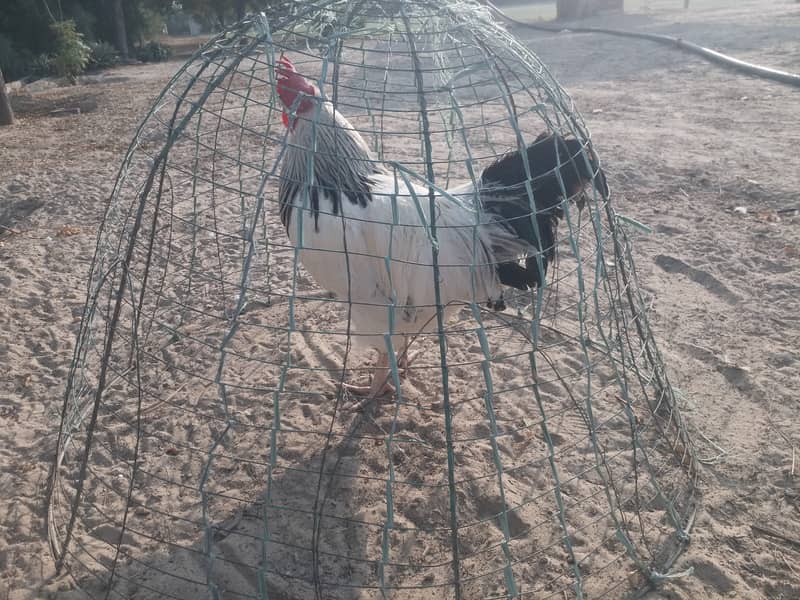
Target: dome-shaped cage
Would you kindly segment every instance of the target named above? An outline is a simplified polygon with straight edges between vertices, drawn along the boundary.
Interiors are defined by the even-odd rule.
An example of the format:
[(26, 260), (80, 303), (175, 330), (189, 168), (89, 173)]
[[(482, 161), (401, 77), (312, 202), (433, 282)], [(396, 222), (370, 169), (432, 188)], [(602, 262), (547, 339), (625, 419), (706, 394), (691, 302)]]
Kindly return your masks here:
[[(392, 2), (324, 1), (286, 5), (282, 15), (250, 17), (204, 45), (172, 79), (141, 126), (120, 171), (100, 235), (64, 407), (49, 505), (50, 540), (58, 562), (92, 598), (158, 598), (620, 598), (664, 578), (688, 538), (695, 502), (693, 451), (648, 324), (627, 241), (608, 200), (585, 125), (567, 96), (539, 60), (473, 2)], [(374, 224), (359, 211), (368, 204), (344, 194), (334, 217), (353, 223), (347, 247), (316, 278), (371, 285), (383, 268), (396, 278), (379, 307), (387, 319), (385, 331), (359, 331), (358, 318), (370, 302), (327, 293), (305, 270), (304, 250), (314, 245), (314, 228), (299, 237), (280, 218), (296, 108), (282, 105), (275, 71), (283, 54), (359, 132), (386, 178), (421, 194), (388, 194), (386, 221)], [(516, 151), (521, 157), (542, 132), (578, 151), (557, 160), (580, 162), (590, 173), (579, 191), (558, 168), (544, 174), (559, 184), (548, 218), (555, 222), (557, 258), (535, 289), (506, 288), (503, 298), (466, 297), (442, 307), (448, 277), (446, 206), (455, 206), (471, 219), (464, 243), (475, 249), (483, 199), (448, 195), (453, 186), (479, 187), (490, 165)], [(339, 384), (364, 380), (374, 366), (371, 346), (357, 343), (367, 333), (386, 343), (394, 395), (361, 401)], [(405, 277), (430, 290), (433, 310), (408, 347), (416, 355), (404, 372), (393, 334), (420, 307), (399, 296)], [(537, 230), (536, 163), (522, 159), (522, 190)], [(388, 246), (369, 264), (355, 251), (356, 236), (373, 234)], [(326, 158), (321, 136), (302, 151), (309, 178)], [(306, 185), (298, 218), (311, 223), (318, 215), (308, 203), (317, 192)], [(474, 280), (481, 267), (474, 254), (454, 277)], [(400, 200), (416, 208), (414, 224), (401, 223)], [(411, 242), (424, 270), (402, 271), (410, 255)], [(541, 275), (548, 249), (536, 232), (541, 251), (532, 264)]]

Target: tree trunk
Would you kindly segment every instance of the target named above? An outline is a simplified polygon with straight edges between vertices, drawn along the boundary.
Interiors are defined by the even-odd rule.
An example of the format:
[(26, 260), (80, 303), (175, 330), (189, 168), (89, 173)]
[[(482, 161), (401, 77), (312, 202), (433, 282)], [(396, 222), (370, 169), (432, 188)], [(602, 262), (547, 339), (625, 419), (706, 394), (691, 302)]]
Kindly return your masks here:
[(14, 121), (14, 117), (10, 101), (6, 92), (6, 87), (2, 72), (0, 69), (0, 126), (8, 125), (12, 125)]
[(128, 58), (129, 52), (127, 40), (127, 34), (122, 0), (111, 0), (111, 7), (114, 29), (115, 46), (123, 58)]
[(246, 11), (246, 0), (236, 0), (235, 6), (236, 10), (236, 18), (238, 22), (244, 19)]
[(602, 11), (613, 11), (624, 12), (624, 0), (557, 0), (557, 19), (579, 19), (595, 15)]
[(587, 5), (589, 0), (557, 0), (557, 19), (561, 20), (578, 19), (582, 18), (585, 16)]

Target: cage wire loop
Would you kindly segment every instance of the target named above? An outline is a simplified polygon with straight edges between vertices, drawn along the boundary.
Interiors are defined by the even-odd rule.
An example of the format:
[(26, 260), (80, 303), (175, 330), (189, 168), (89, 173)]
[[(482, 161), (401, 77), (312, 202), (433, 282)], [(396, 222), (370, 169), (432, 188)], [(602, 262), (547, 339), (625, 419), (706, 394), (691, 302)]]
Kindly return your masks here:
[(648, 231), (634, 216), (616, 214), (601, 162), (573, 101), (538, 58), (495, 21), (484, 5), (472, 0), (386, 2), (314, 0), (288, 3), (246, 18), (210, 40), (172, 77), (138, 130), (120, 168), (96, 246), (83, 314), (65, 392), (55, 458), (48, 490), (48, 533), (59, 570), (66, 569), (89, 598), (384, 599), (619, 598), (692, 573), (674, 565), (688, 542), (698, 500), (695, 452), (651, 328), (635, 269), (628, 232)]

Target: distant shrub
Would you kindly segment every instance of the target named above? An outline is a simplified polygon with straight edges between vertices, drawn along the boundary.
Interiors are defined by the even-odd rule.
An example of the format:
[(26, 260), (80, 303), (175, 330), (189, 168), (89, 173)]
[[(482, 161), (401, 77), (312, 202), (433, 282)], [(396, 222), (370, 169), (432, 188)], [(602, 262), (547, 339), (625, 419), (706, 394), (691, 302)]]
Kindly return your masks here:
[(89, 46), (84, 43), (82, 34), (78, 32), (74, 21), (67, 20), (55, 23), (50, 26), (56, 38), (56, 49), (52, 57), (52, 63), (55, 73), (60, 76), (65, 77), (74, 83), (77, 76), (83, 72), (88, 64), (91, 53)]
[(170, 56), (171, 53), (168, 47), (155, 41), (151, 41), (137, 49), (136, 56), (137, 59), (143, 62), (161, 62), (167, 60)]
[(118, 65), (120, 61), (120, 57), (118, 52), (114, 46), (106, 42), (97, 42), (90, 45), (91, 53), (89, 59), (89, 67), (95, 69), (100, 69), (109, 68)]

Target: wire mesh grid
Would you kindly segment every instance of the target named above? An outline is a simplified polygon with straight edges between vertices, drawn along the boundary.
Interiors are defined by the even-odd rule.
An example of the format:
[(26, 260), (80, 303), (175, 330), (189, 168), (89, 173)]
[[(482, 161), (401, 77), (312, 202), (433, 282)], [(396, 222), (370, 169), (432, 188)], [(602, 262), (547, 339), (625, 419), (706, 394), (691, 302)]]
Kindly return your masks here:
[[(556, 265), (540, 289), (506, 292), (502, 312), (474, 296), (443, 307), (440, 286), (450, 267), (474, 275), (477, 265), (438, 264), (442, 227), (426, 203), (448, 201), (444, 190), (468, 180), (509, 150), (524, 150), (543, 130), (581, 141), (580, 161), (593, 156), (587, 129), (564, 92), (542, 64), (473, 2), (316, 2), (246, 19), (209, 42), (176, 74), (142, 124), (123, 162), (99, 239), (65, 398), (49, 504), (50, 541), (57, 561), (92, 598), (617, 598), (660, 582), (688, 540), (696, 500), (694, 455), (660, 356), (652, 339), (627, 240), (607, 197), (594, 189), (574, 195), (561, 185)], [(438, 299), (413, 335), (390, 335), (409, 306), (391, 296), (380, 305), (389, 325), (381, 332), (358, 329), (359, 312), (375, 308), (363, 299), (325, 293), (303, 267), (303, 243), (289, 240), (278, 200), (291, 140), (276, 91), (276, 60), (284, 53), (354, 127), (395, 180), (421, 186), (420, 220), (411, 223), (429, 242), (416, 249)], [(340, 384), (369, 376), (375, 336), (392, 351), (407, 340), (416, 357), (403, 370), (400, 352), (389, 352), (394, 395), (366, 402), (355, 399)], [(394, 244), (390, 209), (388, 251), (375, 259), (398, 274), (410, 255)], [(353, 282), (370, 274), (350, 271), (351, 252), (330, 261), (331, 275)], [(369, 227), (362, 214), (342, 205), (340, 219)], [(297, 219), (313, 219), (307, 191)]]

